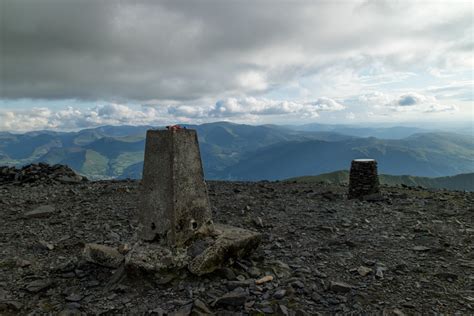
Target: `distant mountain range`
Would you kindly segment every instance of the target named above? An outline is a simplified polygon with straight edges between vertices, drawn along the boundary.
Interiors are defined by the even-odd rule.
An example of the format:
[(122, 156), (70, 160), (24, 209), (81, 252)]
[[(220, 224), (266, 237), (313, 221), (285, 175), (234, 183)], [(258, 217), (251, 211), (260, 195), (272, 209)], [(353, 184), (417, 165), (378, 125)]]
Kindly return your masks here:
[[(474, 173), (468, 173), (466, 174), (461, 174), (454, 176), (432, 178), (424, 177), (419, 177), (407, 175), (397, 176), (380, 174), (379, 179), (380, 183), (392, 186), (397, 185), (403, 185), (415, 187), (421, 187), (435, 189), (443, 189), (467, 191), (474, 192)], [(306, 176), (288, 179), (288, 181), (307, 182), (321, 182), (329, 184), (348, 184), (349, 180), (349, 171), (344, 170), (313, 176)]]
[[(210, 179), (243, 180), (278, 180), (307, 175), (326, 173), (348, 168), (352, 159), (368, 157), (377, 159), (381, 173), (430, 177), (450, 176), (474, 171), (474, 143), (473, 138), (465, 135), (442, 132), (422, 132), (416, 128), (405, 128), (402, 134), (400, 128), (371, 128), (328, 125), (319, 128), (304, 126), (299, 128), (288, 126), (267, 125), (255, 126), (220, 122), (198, 125), (185, 125), (197, 130), (206, 177)], [(57, 163), (66, 164), (78, 172), (92, 179), (128, 178), (140, 178), (143, 166), (143, 158), (146, 130), (157, 127), (147, 126), (105, 126), (76, 132), (35, 131), (22, 134), (0, 133), (0, 165), (14, 165), (18, 166), (41, 161), (53, 164)], [(392, 135), (391, 140), (357, 135), (372, 135)]]

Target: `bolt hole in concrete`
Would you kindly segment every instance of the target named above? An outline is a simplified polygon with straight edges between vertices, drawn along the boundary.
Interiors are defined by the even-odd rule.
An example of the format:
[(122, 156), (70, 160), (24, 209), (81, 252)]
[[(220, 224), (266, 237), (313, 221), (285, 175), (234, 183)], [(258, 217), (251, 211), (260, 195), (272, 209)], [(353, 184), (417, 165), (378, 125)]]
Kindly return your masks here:
[(156, 229), (156, 226), (154, 222), (152, 222), (151, 225), (151, 229), (154, 230)]
[(198, 226), (197, 222), (195, 220), (191, 220), (191, 226), (192, 230), (196, 230)]

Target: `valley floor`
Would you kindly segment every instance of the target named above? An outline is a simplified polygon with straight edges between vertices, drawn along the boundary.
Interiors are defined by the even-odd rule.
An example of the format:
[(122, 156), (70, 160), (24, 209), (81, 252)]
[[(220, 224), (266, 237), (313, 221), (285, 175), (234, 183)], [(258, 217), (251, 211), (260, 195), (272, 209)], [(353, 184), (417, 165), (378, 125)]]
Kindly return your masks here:
[[(260, 231), (264, 237), (262, 243), (250, 258), (234, 263), (228, 268), (200, 278), (187, 274), (116, 278), (117, 271), (92, 265), (81, 258), (83, 245), (90, 242), (119, 246), (136, 242), (138, 181), (103, 181), (63, 185), (0, 185), (0, 314), (57, 313), (63, 311), (65, 315), (86, 314), (161, 314), (179, 312), (183, 315), (205, 313), (206, 309), (220, 315), (272, 313), (294, 315), (322, 313), (384, 313), (388, 315), (423, 313), (474, 314), (474, 194), (448, 191), (433, 192), (412, 188), (383, 187), (384, 201), (366, 202), (345, 199), (346, 187), (323, 185), (316, 183), (266, 182), (253, 183), (209, 182), (214, 221)], [(24, 217), (25, 213), (42, 205), (50, 205), (55, 208), (42, 218)], [(274, 280), (257, 286), (255, 280), (270, 273)]]

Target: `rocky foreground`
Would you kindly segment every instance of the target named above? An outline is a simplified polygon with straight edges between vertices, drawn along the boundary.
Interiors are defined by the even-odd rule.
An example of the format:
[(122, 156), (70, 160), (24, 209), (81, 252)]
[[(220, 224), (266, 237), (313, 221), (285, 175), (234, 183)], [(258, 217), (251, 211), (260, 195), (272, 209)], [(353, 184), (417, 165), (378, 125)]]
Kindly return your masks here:
[(425, 313), (474, 314), (474, 228), (473, 193), (442, 191), (434, 192), (418, 189), (382, 187), (384, 199), (376, 201), (346, 200), (347, 187), (279, 182), (240, 183), (224, 182), (209, 182), (209, 189), (215, 222), (252, 229), (263, 234), (263, 242), (248, 259), (230, 263), (229, 267), (202, 277), (193, 276), (186, 270), (174, 273), (150, 275), (127, 275), (119, 268), (101, 267), (85, 260), (82, 254), (85, 243), (96, 243), (111, 246), (124, 253), (136, 242), (138, 182), (127, 181), (69, 183), (15, 182), (0, 185), (0, 314), (58, 313), (62, 315), (103, 314), (203, 315), (213, 313), (219, 315), (262, 314), (301, 315), (321, 313), (375, 313), (389, 315)]

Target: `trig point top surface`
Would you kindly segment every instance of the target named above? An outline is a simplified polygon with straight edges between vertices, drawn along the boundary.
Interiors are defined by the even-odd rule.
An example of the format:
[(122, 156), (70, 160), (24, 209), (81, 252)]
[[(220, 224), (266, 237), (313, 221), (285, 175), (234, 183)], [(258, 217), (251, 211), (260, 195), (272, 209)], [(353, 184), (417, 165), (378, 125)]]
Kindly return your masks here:
[(372, 159), (367, 159), (363, 158), (365, 159), (355, 159), (352, 161), (357, 162), (373, 162), (376, 160)]

